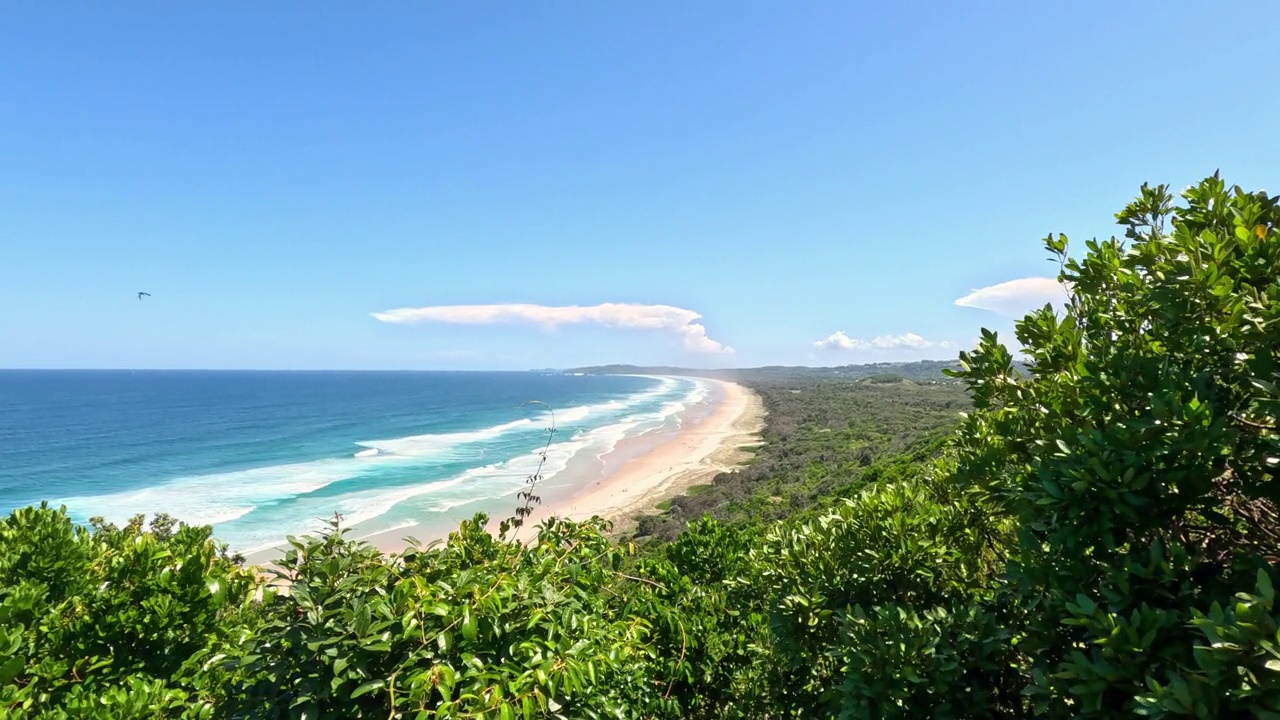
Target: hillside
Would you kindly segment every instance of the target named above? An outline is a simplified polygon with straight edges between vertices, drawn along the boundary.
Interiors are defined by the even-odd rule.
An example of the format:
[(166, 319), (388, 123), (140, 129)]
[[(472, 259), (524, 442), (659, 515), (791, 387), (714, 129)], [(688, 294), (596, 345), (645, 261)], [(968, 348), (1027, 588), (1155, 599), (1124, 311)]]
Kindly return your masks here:
[(462, 524), (446, 543), (387, 557), (336, 527), (321, 537), (295, 539), (279, 570), (291, 592), (278, 594), (228, 556), (206, 528), (178, 527), (169, 518), (77, 529), (59, 509), (25, 508), (0, 521), (0, 716), (8, 718), (1029, 718), (1280, 718), (1280, 612), (1275, 595), (1280, 555), (1280, 208), (1275, 197), (1228, 187), (1215, 175), (1173, 199), (1164, 186), (1148, 187), (1116, 216), (1127, 240), (1090, 241), (1073, 257), (1063, 235), (1043, 241), (1073, 293), (1066, 311), (1036, 310), (1016, 325), (1026, 368), (991, 331), (960, 357), (949, 384), (914, 376), (880, 382), (804, 369), (759, 369), (735, 378), (760, 390), (772, 413), (756, 461), (642, 521), (643, 541), (617, 540), (604, 521), (547, 521), (528, 545), (486, 532), (483, 515)]
[(770, 366), (755, 368), (727, 369), (696, 369), (662, 366), (611, 365), (574, 368), (562, 372), (578, 372), (586, 374), (620, 374), (673, 375), (710, 378), (742, 382), (787, 381), (828, 378), (859, 379), (880, 375), (892, 376), (917, 381), (947, 381), (943, 370), (960, 368), (955, 361), (918, 361), (895, 363), (888, 362), (827, 367), (787, 366)]
[[(761, 395), (767, 412), (763, 441), (746, 467), (718, 475), (712, 484), (695, 487), (692, 493), (672, 500), (661, 514), (641, 517), (636, 536), (673, 540), (690, 522), (707, 515), (720, 521), (757, 526), (824, 507), (870, 483), (894, 478), (918, 469), (940, 449), (946, 437), (959, 425), (961, 411), (972, 409), (963, 385), (955, 382), (918, 382), (899, 376), (871, 375), (858, 380), (818, 376), (796, 379), (753, 378), (741, 381)], [(877, 381), (893, 377), (893, 382)]]

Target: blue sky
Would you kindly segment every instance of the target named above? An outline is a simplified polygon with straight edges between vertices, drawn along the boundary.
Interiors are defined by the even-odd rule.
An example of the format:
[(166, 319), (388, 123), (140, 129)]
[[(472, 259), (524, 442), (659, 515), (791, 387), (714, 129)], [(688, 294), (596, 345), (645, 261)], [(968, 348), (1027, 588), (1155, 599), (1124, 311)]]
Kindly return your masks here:
[[(976, 289), (1053, 274), (1038, 240), (1058, 230), (1078, 239), (1113, 234), (1111, 218), (1144, 181), (1186, 185), (1220, 168), (1229, 183), (1273, 188), (1280, 158), (1270, 30), (1280, 26), (1275, 2), (857, 3), (829, 2), (445, 4), (231, 3), (199, 10), (160, 3), (0, 4), (0, 250), (0, 367), (349, 368), (522, 368), (617, 362), (720, 366), (826, 364), (953, 356), (986, 326), (1006, 331), (1011, 321), (995, 312), (955, 304)], [(967, 303), (1013, 312), (1044, 289), (1033, 280)]]

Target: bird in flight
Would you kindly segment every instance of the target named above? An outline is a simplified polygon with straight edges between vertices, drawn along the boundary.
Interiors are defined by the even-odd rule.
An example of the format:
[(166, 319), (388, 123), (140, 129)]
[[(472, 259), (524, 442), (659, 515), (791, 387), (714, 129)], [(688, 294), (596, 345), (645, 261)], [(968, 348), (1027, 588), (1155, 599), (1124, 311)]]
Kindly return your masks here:
[(137, 292), (138, 300), (140, 300), (145, 296), (150, 297), (151, 295), (150, 293), (144, 292)]

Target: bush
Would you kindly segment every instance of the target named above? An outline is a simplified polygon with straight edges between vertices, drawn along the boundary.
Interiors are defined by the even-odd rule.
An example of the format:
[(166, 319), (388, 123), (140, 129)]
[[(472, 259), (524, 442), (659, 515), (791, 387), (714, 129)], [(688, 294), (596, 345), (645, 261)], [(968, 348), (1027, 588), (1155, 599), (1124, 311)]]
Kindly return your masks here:
[(1016, 684), (1010, 663), (1009, 635), (989, 610), (977, 603), (964, 604), (954, 611), (942, 605), (919, 611), (908, 605), (893, 603), (841, 614), (841, 628), (832, 650), (840, 681), (833, 694), (841, 718), (990, 718), (1008, 716), (1011, 707), (1017, 707)]
[(1186, 207), (1176, 207), (1164, 186), (1149, 188), (1117, 216), (1132, 243), (1090, 241), (1083, 259), (1068, 259), (1066, 238), (1049, 236), (1044, 245), (1062, 265), (1061, 278), (1073, 291), (1061, 318), (1047, 307), (1027, 316), (1016, 328), (1031, 365), (1025, 378), (1014, 372), (1008, 351), (988, 332), (974, 353), (961, 353), (962, 370), (956, 373), (970, 387), (977, 409), (957, 436), (959, 480), (1016, 519), (1020, 534), (1010, 571), (1011, 586), (1029, 612), (1024, 648), (1032, 668), (1031, 696), (1038, 712), (1053, 716), (1107, 716), (1119, 712), (1206, 717), (1248, 716), (1280, 711), (1273, 694), (1280, 664), (1266, 665), (1263, 646), (1214, 640), (1205, 617), (1231, 633), (1233, 598), (1245, 593), (1243, 614), (1273, 623), (1265, 594), (1251, 595), (1280, 553), (1276, 482), (1280, 362), (1280, 247), (1276, 199), (1227, 187), (1215, 176), (1184, 192)]
[(159, 517), (145, 530), (140, 516), (123, 528), (98, 523), (93, 531), (73, 525), (63, 508), (43, 506), (19, 509), (0, 522), (0, 694), (5, 717), (77, 717), (106, 718), (211, 717), (221, 695), (215, 651), (250, 626), (246, 610), (255, 587), (254, 578), (229, 559), (205, 527), (177, 527), (169, 518)]
[(460, 717), (658, 717), (675, 711), (675, 703), (662, 695), (661, 670), (654, 667), (650, 620), (620, 612), (624, 599), (617, 593), (626, 552), (609, 544), (603, 520), (575, 523), (548, 519), (530, 546), (493, 537), (482, 529), (488, 519), (481, 515), (463, 524), (442, 546), (386, 557), (365, 543), (349, 541), (336, 524), (321, 538), (293, 539), (281, 573), (291, 582), (289, 597), (270, 606), (265, 628), (242, 648), (245, 691), (236, 710), (245, 717), (285, 717), (287, 708), (311, 718)]

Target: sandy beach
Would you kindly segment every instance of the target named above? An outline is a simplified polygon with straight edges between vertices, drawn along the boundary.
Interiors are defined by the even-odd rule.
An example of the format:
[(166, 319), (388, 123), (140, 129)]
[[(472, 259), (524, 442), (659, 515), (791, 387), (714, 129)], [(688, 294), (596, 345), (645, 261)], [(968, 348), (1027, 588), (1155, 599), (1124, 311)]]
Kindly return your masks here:
[(625, 455), (612, 461), (609, 455), (604, 458), (605, 468), (603, 477), (568, 497), (539, 507), (532, 516), (534, 524), (550, 515), (581, 521), (597, 515), (615, 522), (615, 530), (627, 528), (636, 513), (654, 509), (657, 503), (681, 493), (692, 485), (710, 483), (717, 474), (733, 468), (750, 456), (744, 448), (759, 444), (764, 415), (763, 404), (755, 393), (736, 383), (708, 380), (716, 386), (718, 398), (710, 411), (700, 416), (689, 417), (679, 430), (654, 437), (643, 436), (620, 443), (612, 455)]
[[(655, 432), (619, 442), (613, 451), (600, 458), (584, 459), (548, 481), (538, 492), (544, 501), (536, 507), (518, 537), (528, 537), (539, 522), (551, 516), (582, 520), (598, 515), (613, 522), (616, 530), (627, 529), (636, 513), (655, 510), (656, 503), (679, 494), (692, 485), (711, 482), (716, 475), (739, 464), (750, 455), (744, 448), (757, 445), (764, 418), (763, 403), (755, 393), (736, 383), (707, 379), (713, 390), (704, 406), (686, 409), (679, 429)], [(419, 525), (365, 538), (384, 552), (403, 551), (410, 536), (423, 544), (443, 536)], [(498, 517), (490, 521), (490, 529), (496, 532)], [(555, 489), (569, 485), (567, 491)]]

